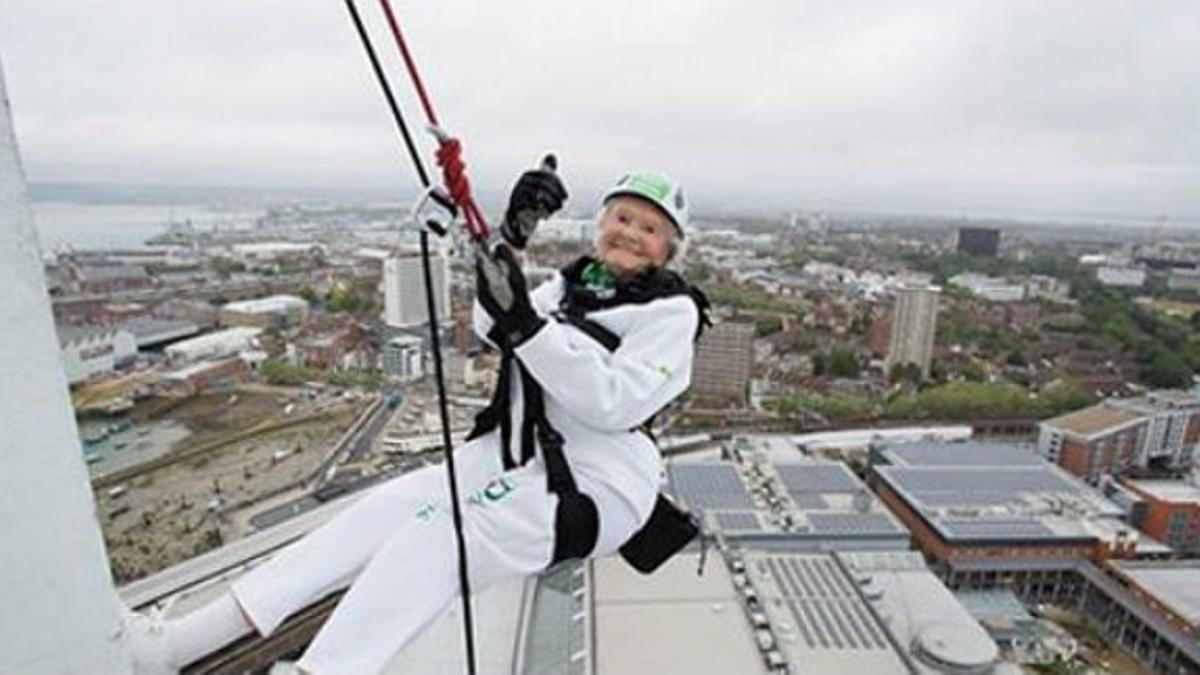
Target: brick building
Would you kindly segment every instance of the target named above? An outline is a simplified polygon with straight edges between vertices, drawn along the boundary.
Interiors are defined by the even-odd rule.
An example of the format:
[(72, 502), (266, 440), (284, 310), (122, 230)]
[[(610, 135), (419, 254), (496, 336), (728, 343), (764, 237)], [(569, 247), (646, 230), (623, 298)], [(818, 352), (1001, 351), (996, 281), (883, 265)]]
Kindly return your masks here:
[(1138, 537), (1120, 519), (1122, 512), (1113, 505), (1105, 505), (1101, 496), (1089, 494), (1050, 467), (876, 467), (876, 491), (882, 501), (908, 527), (917, 546), (948, 574), (952, 574), (957, 562), (983, 558), (1023, 560), (1070, 559), (1102, 561), (1106, 559), (1132, 557), (1136, 553)]
[(1039, 426), (1038, 449), (1044, 457), (1094, 484), (1098, 484), (1102, 476), (1132, 473), (1177, 475), (1190, 469), (1200, 437), (1200, 400), (1194, 392), (1158, 391), (1132, 399), (1110, 399), (1096, 405), (1042, 422)]
[(351, 322), (331, 329), (310, 332), (295, 340), (294, 347), (298, 358), (307, 367), (339, 371), (344, 370), (366, 369), (369, 365), (370, 357), (360, 353), (367, 344), (367, 336), (365, 328), (360, 324)]
[(235, 357), (216, 361), (204, 361), (186, 366), (163, 376), (162, 385), (170, 391), (189, 395), (212, 389), (226, 389), (249, 381), (251, 369), (243, 359)]
[(938, 310), (941, 291), (939, 287), (908, 285), (896, 288), (896, 300), (892, 312), (892, 319), (885, 368), (889, 374), (895, 365), (913, 363), (921, 369), (922, 378), (929, 378), (935, 340)]
[(1143, 500), (1144, 508), (1138, 527), (1145, 533), (1165, 543), (1177, 552), (1194, 555), (1200, 553), (1200, 488), (1184, 480), (1148, 480), (1126, 479), (1120, 483)]
[(729, 405), (744, 406), (748, 400), (749, 386), (753, 364), (753, 345), (755, 325), (724, 322), (715, 325), (706, 331), (697, 345), (692, 367), (691, 390), (698, 400), (710, 405)]
[(69, 280), (69, 287), (77, 293), (105, 295), (122, 291), (145, 289), (156, 285), (156, 281), (142, 266), (96, 262), (87, 264), (67, 264), (67, 273)]
[(1093, 484), (1098, 484), (1103, 475), (1123, 473), (1132, 466), (1146, 430), (1146, 420), (1140, 415), (1102, 403), (1044, 421), (1039, 426), (1038, 450), (1045, 458)]
[(1146, 421), (1146, 430), (1135, 464), (1141, 468), (1174, 472), (1183, 472), (1190, 469), (1197, 444), (1200, 440), (1200, 397), (1195, 392), (1176, 390), (1160, 390), (1137, 398), (1111, 400), (1109, 404), (1122, 410), (1142, 416)]

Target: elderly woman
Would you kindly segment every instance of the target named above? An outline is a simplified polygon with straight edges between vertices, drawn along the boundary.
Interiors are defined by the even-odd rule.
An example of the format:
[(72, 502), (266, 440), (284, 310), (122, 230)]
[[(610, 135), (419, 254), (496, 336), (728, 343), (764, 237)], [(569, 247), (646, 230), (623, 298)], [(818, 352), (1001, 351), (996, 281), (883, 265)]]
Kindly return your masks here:
[[(463, 495), (462, 517), (473, 592), (505, 578), (538, 573), (560, 560), (622, 553), (642, 570), (656, 565), (669, 534), (646, 525), (661, 514), (662, 461), (652, 439), (638, 427), (688, 388), (694, 342), (705, 319), (703, 297), (665, 266), (683, 245), (688, 209), (680, 186), (662, 175), (642, 173), (625, 176), (604, 196), (593, 257), (581, 258), (530, 293), (516, 258), (539, 221), (560, 208), (567, 194), (552, 168), (524, 173), (514, 189), (502, 228), (504, 242), (477, 259), (476, 332), (503, 355), (496, 393), (467, 441), (454, 452)], [(457, 551), (444, 466), (431, 466), (386, 482), (326, 524), (237, 580), (229, 593), (190, 615), (152, 627), (134, 626), (135, 640), (152, 642), (136, 651), (149, 654), (146, 672), (176, 669), (251, 631), (268, 636), (287, 616), (337, 589), (350, 588), (296, 666), (299, 673), (377, 673), (398, 649), (415, 637), (458, 594)]]

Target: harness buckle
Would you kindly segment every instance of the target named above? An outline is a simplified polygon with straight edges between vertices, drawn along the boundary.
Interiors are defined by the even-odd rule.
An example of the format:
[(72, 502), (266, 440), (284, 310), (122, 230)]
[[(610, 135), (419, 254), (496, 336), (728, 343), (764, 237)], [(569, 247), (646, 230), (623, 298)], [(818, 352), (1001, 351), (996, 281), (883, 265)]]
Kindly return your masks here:
[(421, 193), (413, 203), (409, 210), (408, 219), (419, 227), (423, 227), (439, 237), (445, 237), (458, 215), (458, 209), (443, 188), (435, 185), (431, 185)]
[(556, 450), (561, 450), (564, 445), (564, 440), (560, 433), (547, 424), (539, 424), (537, 433), (539, 445), (544, 449), (549, 448)]

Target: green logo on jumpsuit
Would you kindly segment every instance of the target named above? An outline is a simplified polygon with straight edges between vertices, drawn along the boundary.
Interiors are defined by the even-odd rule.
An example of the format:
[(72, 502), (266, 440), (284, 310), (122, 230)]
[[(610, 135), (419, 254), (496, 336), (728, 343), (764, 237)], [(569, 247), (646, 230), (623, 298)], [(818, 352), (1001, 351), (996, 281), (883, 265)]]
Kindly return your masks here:
[(476, 504), (491, 503), (496, 503), (504, 500), (505, 498), (516, 490), (516, 482), (506, 477), (500, 477), (495, 479), (482, 489), (474, 493), (468, 497), (468, 501)]

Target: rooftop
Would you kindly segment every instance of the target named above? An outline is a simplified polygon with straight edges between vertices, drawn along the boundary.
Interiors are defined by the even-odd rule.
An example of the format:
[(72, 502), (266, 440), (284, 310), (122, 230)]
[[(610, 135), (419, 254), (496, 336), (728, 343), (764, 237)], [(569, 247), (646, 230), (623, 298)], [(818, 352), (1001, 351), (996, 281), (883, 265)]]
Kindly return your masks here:
[(1131, 580), (1154, 598), (1158, 602), (1186, 620), (1194, 627), (1200, 627), (1200, 560), (1146, 563), (1119, 561), (1112, 562), (1112, 566), (1123, 576)]
[(652, 576), (639, 575), (619, 558), (607, 558), (595, 561), (593, 567), (595, 672), (636, 674), (667, 673), (713, 674), (766, 672), (755, 641), (755, 635), (737, 594), (729, 570), (714, 556), (701, 577), (697, 575), (698, 560), (696, 555), (680, 555), (669, 561)]
[(830, 554), (781, 555), (775, 554), (751, 554), (746, 556), (747, 584), (753, 588), (760, 599), (759, 603), (771, 627), (782, 639), (778, 643), (788, 663), (803, 666), (801, 672), (824, 673), (861, 672), (883, 675), (909, 673), (905, 660), (888, 634), (889, 628), (875, 613), (852, 579)]
[(151, 317), (139, 317), (125, 322), (124, 328), (132, 332), (139, 347), (155, 345), (178, 338), (185, 337), (198, 333), (200, 328), (196, 323), (188, 321), (170, 320)]
[(56, 330), (60, 346), (64, 347), (68, 345), (88, 340), (108, 339), (124, 329), (118, 326), (108, 325), (77, 325), (56, 323)]
[(797, 551), (851, 547), (880, 548), (907, 548), (909, 539), (907, 531), (843, 463), (808, 460), (797, 454), (792, 462), (767, 461), (779, 449), (755, 439), (761, 445), (758, 452), (739, 453), (740, 461), (721, 460), (704, 462), (676, 459), (668, 464), (668, 490), (686, 506), (702, 513), (708, 527), (738, 540), (740, 545), (755, 549)]
[(1110, 400), (1109, 404), (1137, 414), (1151, 414), (1183, 409), (1194, 409), (1200, 405), (1200, 398), (1195, 391), (1166, 389), (1168, 390), (1156, 390), (1135, 398)]
[(1125, 484), (1141, 492), (1160, 500), (1174, 502), (1183, 502), (1200, 504), (1200, 487), (1186, 480), (1132, 479), (1125, 479)]
[(220, 308), (224, 311), (250, 314), (263, 313), (280, 313), (295, 310), (308, 309), (308, 302), (299, 297), (290, 295), (274, 295), (267, 297), (226, 303)]
[(1060, 429), (1066, 432), (1085, 437), (1090, 437), (1106, 432), (1112, 432), (1139, 422), (1142, 418), (1140, 415), (1113, 407), (1104, 403), (1100, 403), (1089, 407), (1044, 421), (1043, 425)]
[(412, 335), (400, 335), (390, 338), (387, 342), (387, 344), (395, 347), (418, 346), (422, 346), (424, 341), (422, 338)]
[(865, 448), (875, 442), (902, 442), (927, 440), (954, 441), (970, 439), (973, 427), (964, 426), (924, 426), (893, 428), (852, 430), (809, 433), (790, 437), (790, 442), (797, 447), (809, 451), (833, 448)]
[(1055, 467), (1045, 464), (1041, 466), (982, 466), (960, 467), (928, 466), (876, 466), (878, 476), (947, 541), (1003, 541), (1036, 539), (1061, 543), (1084, 543), (1121, 536), (1137, 537), (1121, 520), (1121, 509), (1087, 486)]
[(84, 265), (77, 268), (77, 275), (80, 281), (90, 282), (99, 281), (107, 281), (131, 279), (145, 279), (150, 277), (145, 269), (139, 266), (123, 264), (115, 264), (111, 265)]
[(223, 368), (232, 362), (239, 361), (239, 357), (208, 361), (208, 360), (193, 363), (164, 374), (162, 379), (170, 381), (185, 381), (194, 376), (214, 369)]
[(902, 466), (1039, 466), (1045, 465), (1045, 460), (1034, 453), (1030, 446), (1010, 443), (963, 442), (955, 443), (930, 442), (893, 443), (882, 447), (880, 452), (891, 464)]
[(943, 672), (942, 664), (951, 664), (964, 672), (982, 672), (1001, 657), (996, 644), (987, 632), (950, 591), (928, 569), (920, 552), (871, 552), (837, 553), (838, 557), (855, 578), (875, 613), (880, 616), (897, 643), (909, 649), (919, 671)]
[(204, 351), (226, 343), (227, 342), (248, 341), (264, 332), (260, 327), (242, 327), (233, 327), (205, 334), (175, 343), (169, 347), (167, 351), (182, 353), (194, 351)]

